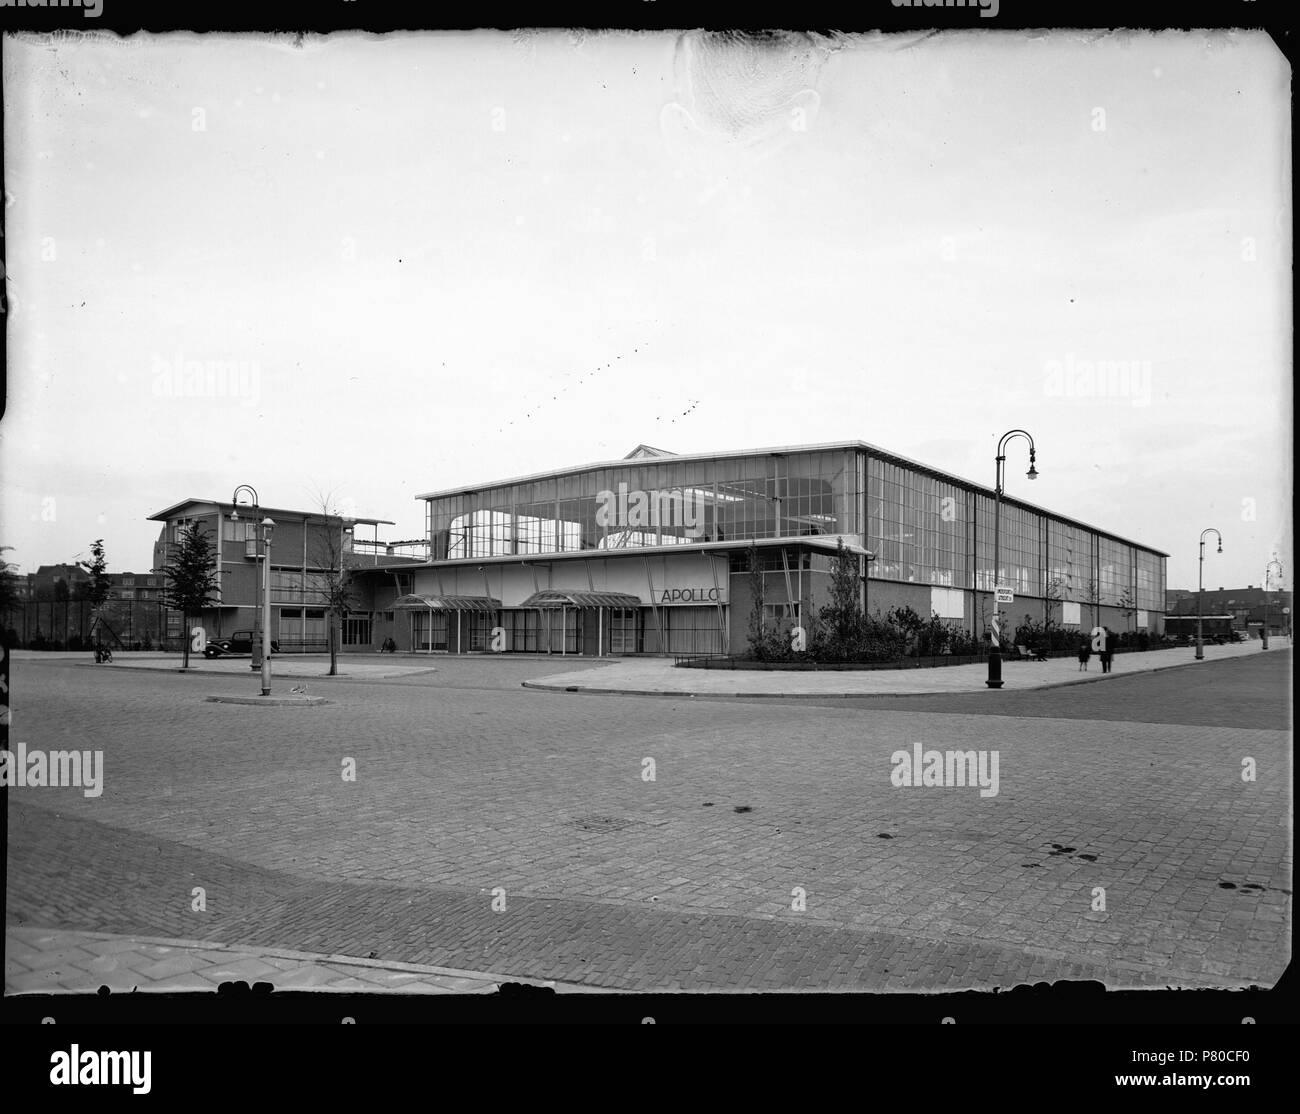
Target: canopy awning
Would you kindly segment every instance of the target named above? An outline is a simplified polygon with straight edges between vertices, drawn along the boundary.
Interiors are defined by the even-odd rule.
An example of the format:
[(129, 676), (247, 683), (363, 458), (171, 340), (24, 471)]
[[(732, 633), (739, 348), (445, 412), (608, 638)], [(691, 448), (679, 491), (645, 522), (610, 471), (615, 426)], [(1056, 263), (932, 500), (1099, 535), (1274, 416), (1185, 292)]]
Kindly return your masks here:
[(466, 596), (434, 596), (414, 594), (409, 594), (400, 597), (382, 610), (445, 610), (468, 611), (497, 611), (501, 609), (501, 601), (488, 597)]
[(534, 593), (519, 606), (544, 609), (568, 607), (581, 608), (611, 607), (616, 608), (637, 608), (642, 606), (642, 601), (638, 596), (615, 592), (574, 591), (559, 589), (546, 589)]

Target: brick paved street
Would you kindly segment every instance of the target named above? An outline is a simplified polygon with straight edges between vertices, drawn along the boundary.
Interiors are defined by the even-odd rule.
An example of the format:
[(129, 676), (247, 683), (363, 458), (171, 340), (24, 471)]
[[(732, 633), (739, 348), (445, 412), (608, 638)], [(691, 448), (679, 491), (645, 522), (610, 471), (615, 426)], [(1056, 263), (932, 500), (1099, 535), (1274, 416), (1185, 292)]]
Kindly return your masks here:
[(496, 990), (498, 983), (435, 968), (264, 948), (242, 950), (214, 942), (147, 939), (104, 934), (10, 927), (6, 933), (6, 987), (12, 992), (56, 993), (108, 987), (115, 992), (154, 991), (217, 991), (221, 984), (271, 982), (277, 989), (420, 993), (486, 993)]
[[(8, 926), (212, 941), (245, 949), (293, 949), (617, 988), (963, 989), (1075, 976), (1123, 986), (1272, 984), (1289, 961), (1291, 908), (1289, 650), (1064, 689), (997, 694), (997, 703), (959, 694), (892, 701), (722, 701), (527, 691), (520, 682), (574, 670), (572, 661), (440, 659), (437, 673), (390, 680), (329, 680), (327, 706), (271, 709), (203, 702), (207, 694), (248, 691), (248, 676), (192, 677), (55, 662), (14, 662), (12, 746), (104, 751), (104, 794), (89, 799), (77, 788), (20, 788), (9, 791)], [(892, 786), (890, 755), (915, 743), (934, 749), (997, 749), (1001, 791)], [(1213, 690), (1251, 694), (1228, 722)], [(346, 758), (356, 760), (356, 782), (339, 776)], [(192, 911), (194, 887), (204, 888), (207, 909)], [(655, 781), (642, 780), (644, 758), (655, 760)], [(1256, 763), (1257, 780), (1242, 781), (1245, 759)]]

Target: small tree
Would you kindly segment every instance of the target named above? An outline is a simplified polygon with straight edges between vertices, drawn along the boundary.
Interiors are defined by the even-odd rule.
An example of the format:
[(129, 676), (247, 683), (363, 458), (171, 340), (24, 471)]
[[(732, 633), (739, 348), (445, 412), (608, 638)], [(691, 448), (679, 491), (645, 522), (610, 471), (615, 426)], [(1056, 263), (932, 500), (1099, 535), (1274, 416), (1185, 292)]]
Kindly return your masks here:
[(1054, 614), (1060, 606), (1064, 597), (1064, 585), (1062, 579), (1058, 577), (1048, 579), (1044, 589), (1044, 609), (1043, 628), (1045, 640), (1050, 645), (1052, 641), (1052, 629), (1055, 624)]
[(1097, 580), (1089, 580), (1084, 591), (1084, 600), (1092, 610), (1093, 620), (1092, 627), (1100, 626), (1100, 589)]
[(82, 589), (82, 598), (91, 604), (92, 625), (94, 632), (94, 644), (97, 655), (102, 642), (101, 625), (103, 621), (103, 610), (111, 591), (111, 584), (107, 571), (107, 562), (102, 538), (91, 543), (91, 561), (77, 561), (78, 566), (87, 572), (89, 579)]
[(319, 497), (320, 507), (327, 520), (317, 535), (315, 558), (317, 567), (314, 577), (316, 588), (324, 603), (327, 617), (330, 660), (329, 676), (337, 676), (337, 658), (342, 622), (348, 613), (356, 607), (356, 590), (352, 570), (343, 567), (342, 520), (337, 533), (329, 519), (340, 518), (328, 494)]
[(748, 551), (748, 564), (751, 605), (748, 628), (748, 636), (751, 650), (758, 659), (763, 659), (766, 645), (765, 600), (764, 577), (756, 543), (751, 541)]
[[(19, 584), (16, 566), (0, 557), (0, 610), (5, 616), (7, 621), (10, 612), (18, 607), (22, 601), (19, 590)], [(0, 546), (0, 554), (10, 551), (13, 547), (7, 546)]]
[(854, 659), (861, 649), (864, 632), (864, 619), (861, 607), (861, 586), (858, 557), (844, 547), (842, 540), (838, 540), (830, 571), (829, 602), (821, 608), (816, 625), (816, 655), (823, 660), (845, 661)]
[(198, 522), (192, 522), (183, 528), (179, 542), (163, 570), (168, 582), (164, 588), (164, 598), (167, 606), (182, 613), (183, 669), (188, 669), (190, 642), (188, 634), (188, 619), (216, 602), (219, 590), (216, 568), (214, 543), (211, 537), (203, 531)]
[[(1120, 609), (1126, 620), (1134, 619), (1137, 612), (1134, 595), (1131, 588), (1127, 587), (1122, 592), (1119, 603)], [(1135, 630), (1135, 621), (1132, 625)]]

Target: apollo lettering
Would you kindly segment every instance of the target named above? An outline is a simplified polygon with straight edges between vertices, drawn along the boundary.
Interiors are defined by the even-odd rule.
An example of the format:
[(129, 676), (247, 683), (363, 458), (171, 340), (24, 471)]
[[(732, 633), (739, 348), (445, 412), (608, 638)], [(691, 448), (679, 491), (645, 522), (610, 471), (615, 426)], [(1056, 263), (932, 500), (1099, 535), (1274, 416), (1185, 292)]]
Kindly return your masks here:
[(660, 593), (659, 604), (664, 605), (679, 603), (717, 604), (722, 602), (719, 588), (677, 588), (665, 589)]
[(689, 537), (700, 537), (704, 532), (704, 498), (697, 493), (681, 488), (645, 491), (636, 489), (630, 490), (625, 483), (620, 483), (617, 491), (603, 490), (597, 493), (596, 524), (601, 527), (629, 528), (680, 527)]

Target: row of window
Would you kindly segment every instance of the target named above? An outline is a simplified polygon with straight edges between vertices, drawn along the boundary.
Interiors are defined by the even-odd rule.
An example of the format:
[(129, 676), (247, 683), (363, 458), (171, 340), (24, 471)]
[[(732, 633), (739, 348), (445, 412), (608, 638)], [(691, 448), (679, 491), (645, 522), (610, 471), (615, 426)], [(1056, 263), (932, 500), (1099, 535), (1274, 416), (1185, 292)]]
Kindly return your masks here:
[(851, 451), (786, 455), (774, 454), (720, 460), (631, 465), (487, 489), (477, 492), (426, 501), (426, 522), (434, 560), (537, 553), (627, 548), (651, 545), (849, 532), (858, 500), (857, 458)]
[(876, 557), (869, 568), (872, 578), (990, 591), (997, 582), (1025, 595), (1056, 594), (1065, 599), (1117, 604), (1129, 597), (1143, 608), (1163, 608), (1164, 558), (1146, 550), (1008, 503), (1001, 504), (997, 577), (993, 572), (995, 504), (993, 496), (857, 451), (832, 451), (630, 465), (544, 479), (426, 501), (426, 519), (434, 560), (824, 534), (863, 534)]
[(459, 632), (454, 617), (443, 611), (411, 611), (412, 647), (418, 651), (484, 651), (489, 649), (494, 627), (504, 629), (505, 651), (519, 653), (610, 654), (655, 653), (722, 653), (725, 637), (716, 607), (648, 609), (604, 609), (602, 613), (579, 609), (537, 611), (533, 609), (467, 613)]

